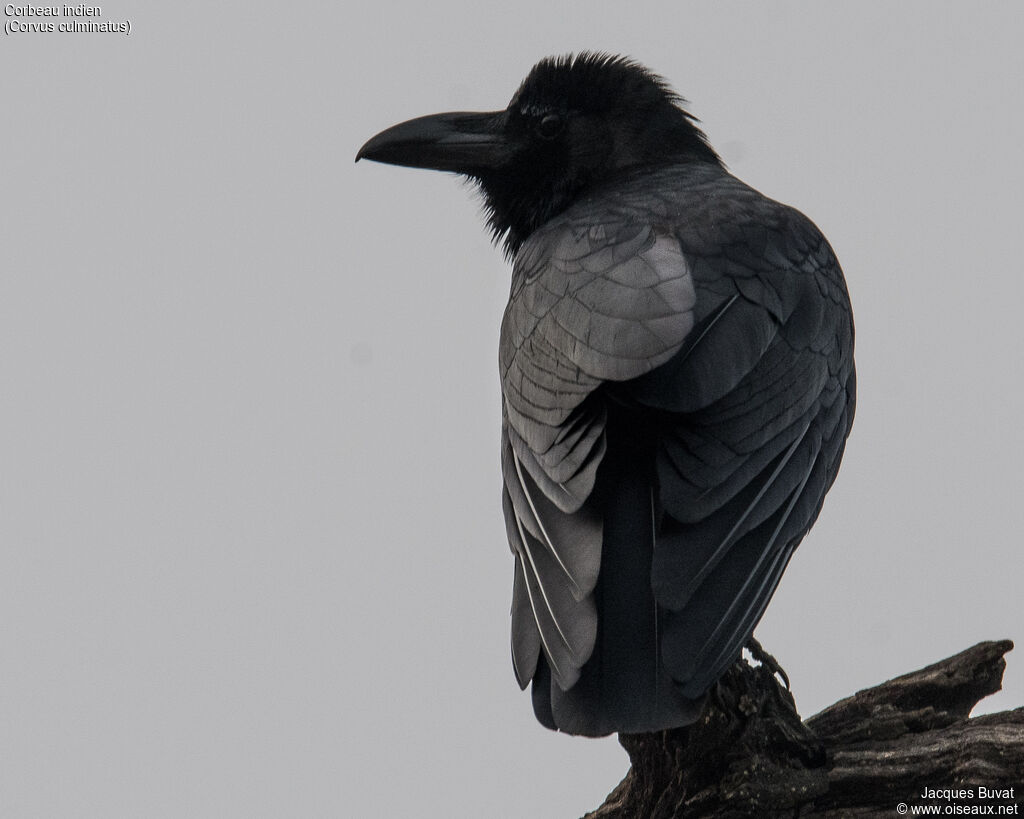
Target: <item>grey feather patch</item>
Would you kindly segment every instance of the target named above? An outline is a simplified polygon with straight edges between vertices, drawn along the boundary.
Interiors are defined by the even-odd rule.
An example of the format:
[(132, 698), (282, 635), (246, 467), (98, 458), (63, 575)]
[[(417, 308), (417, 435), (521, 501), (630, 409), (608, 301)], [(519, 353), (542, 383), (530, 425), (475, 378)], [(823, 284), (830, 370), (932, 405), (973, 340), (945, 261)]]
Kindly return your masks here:
[(598, 468), (605, 449), (605, 441), (603, 435), (597, 436), (588, 452), (580, 448), (573, 451), (573, 460), (565, 460), (566, 466), (571, 466), (572, 474), (556, 482), (540, 464), (533, 450), (518, 434), (511, 422), (515, 413), (509, 411), (510, 422), (507, 433), (513, 451), (527, 472), (547, 498), (565, 513), (573, 513), (579, 510), (592, 492)]
[[(583, 665), (592, 653), (597, 629), (597, 614), (592, 594), (600, 559), (600, 529), (589, 547), (597, 549), (596, 556), (578, 566), (572, 565), (581, 580), (575, 583), (570, 573), (546, 544), (528, 531), (515, 506), (513, 495), (507, 483), (502, 501), (510, 545), (517, 558), (517, 583), (513, 596), (512, 651), (518, 680), (523, 687), (532, 676), (536, 665), (535, 639), (543, 650), (558, 684), (567, 689), (575, 682)], [(569, 552), (569, 560), (580, 557), (574, 552)]]
[(591, 593), (595, 587), (600, 566), (602, 532), (603, 524), (600, 513), (588, 506), (569, 516), (552, 504), (523, 470), (510, 446), (506, 445), (503, 449), (502, 465), (506, 483), (506, 490), (514, 512), (525, 529), (546, 548), (569, 581), (574, 598), (578, 600)]
[(534, 675), (541, 648), (540, 635), (527, 589), (521, 556), (516, 554), (511, 617), (512, 621), (511, 636), (511, 646), (513, 665), (517, 681), (521, 689), (525, 689)]
[(547, 551), (524, 530), (519, 530), (525, 547), (523, 564), (526, 589), (545, 654), (551, 666), (554, 679), (563, 690), (570, 688), (579, 677), (580, 670), (593, 652), (597, 628), (597, 612), (592, 596), (577, 601), (573, 598), (567, 581)]

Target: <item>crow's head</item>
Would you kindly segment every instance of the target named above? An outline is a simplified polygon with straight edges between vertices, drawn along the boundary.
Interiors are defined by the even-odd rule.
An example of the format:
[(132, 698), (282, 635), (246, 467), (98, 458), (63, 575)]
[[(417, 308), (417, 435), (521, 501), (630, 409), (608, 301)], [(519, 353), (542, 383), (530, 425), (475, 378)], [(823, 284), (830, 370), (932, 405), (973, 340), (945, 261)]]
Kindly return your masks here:
[(618, 175), (666, 164), (720, 161), (693, 119), (681, 106), (683, 102), (661, 79), (630, 59), (582, 52), (579, 56), (545, 59), (535, 66), (503, 111), (484, 113), (447, 113), (418, 118), (389, 128), (366, 142), (356, 157), (392, 164), (452, 171), (467, 175), (478, 183), (483, 192), (495, 240), (504, 237), (506, 251), (512, 255), (531, 232), (592, 188)]

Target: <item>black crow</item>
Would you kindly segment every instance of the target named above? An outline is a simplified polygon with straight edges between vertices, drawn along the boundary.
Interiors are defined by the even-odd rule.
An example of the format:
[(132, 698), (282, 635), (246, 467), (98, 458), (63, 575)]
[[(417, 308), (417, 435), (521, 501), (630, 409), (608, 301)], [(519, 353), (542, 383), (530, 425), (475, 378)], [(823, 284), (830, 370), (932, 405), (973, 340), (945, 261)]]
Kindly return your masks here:
[(767, 198), (729, 174), (693, 118), (663, 80), (629, 58), (586, 53), (539, 62), (502, 112), (433, 114), (396, 125), (367, 141), (356, 158), (455, 172), (475, 180), (483, 194), (491, 230), (513, 262), (511, 292), (501, 329), (503, 507), (508, 538), (515, 560), (512, 611), (512, 662), (521, 688), (532, 682), (534, 714), (548, 728), (584, 735), (647, 732), (684, 725), (698, 718), (706, 694), (751, 638), (794, 550), (812, 525), (838, 470), (855, 407), (854, 328), (846, 285), (832, 248), (813, 223), (798, 211)]

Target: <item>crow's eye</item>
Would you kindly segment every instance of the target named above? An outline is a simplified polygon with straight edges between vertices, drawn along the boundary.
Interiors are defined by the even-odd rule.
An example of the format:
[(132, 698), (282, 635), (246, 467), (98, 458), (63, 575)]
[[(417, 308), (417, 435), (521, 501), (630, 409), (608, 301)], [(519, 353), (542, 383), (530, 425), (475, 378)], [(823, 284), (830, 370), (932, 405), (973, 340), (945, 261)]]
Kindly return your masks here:
[(542, 138), (548, 140), (552, 139), (560, 134), (564, 126), (563, 118), (558, 114), (551, 113), (544, 116), (539, 122), (536, 127), (537, 134)]

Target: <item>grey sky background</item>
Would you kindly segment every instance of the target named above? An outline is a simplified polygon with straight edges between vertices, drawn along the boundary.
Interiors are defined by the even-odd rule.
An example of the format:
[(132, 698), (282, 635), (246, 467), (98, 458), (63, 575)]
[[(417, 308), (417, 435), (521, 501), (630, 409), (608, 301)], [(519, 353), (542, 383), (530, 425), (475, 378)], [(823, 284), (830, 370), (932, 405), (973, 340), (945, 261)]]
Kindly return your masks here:
[[(860, 403), (845, 462), (816, 527), (798, 551), (757, 634), (789, 671), (800, 710), (808, 715), (849, 693), (991, 638), (1024, 638), (1021, 596), (1024, 469), (1021, 240), (1024, 209), (1024, 5), (1007, 3), (554, 3), (103, 3), (103, 20), (132, 20), (132, 34), (13, 34), (0, 41), (0, 735), (0, 815), (7, 817), (574, 817), (598, 805), (627, 769), (618, 743), (555, 736), (538, 725), (510, 670), (507, 623), (513, 570), (500, 514), (496, 342), (510, 274), (479, 221), (479, 202), (452, 176), (351, 162), (362, 141), (394, 122), (437, 110), (502, 108), (537, 58), (586, 48), (629, 54), (666, 76), (683, 95), (736, 175), (809, 214), (829, 237), (845, 269), (856, 312)], [(1024, 662), (1010, 654), (1004, 690), (982, 705), (993, 711), (1024, 704)]]

